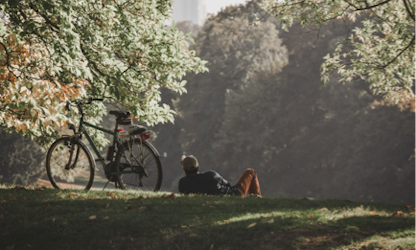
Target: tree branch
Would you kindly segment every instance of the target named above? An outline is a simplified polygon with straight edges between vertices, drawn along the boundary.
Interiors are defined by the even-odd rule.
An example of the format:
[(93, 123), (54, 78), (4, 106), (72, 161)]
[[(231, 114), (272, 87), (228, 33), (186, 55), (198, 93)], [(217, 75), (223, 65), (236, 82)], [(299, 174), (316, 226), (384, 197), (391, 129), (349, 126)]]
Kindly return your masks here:
[(60, 29), (58, 25), (54, 23), (46, 16), (40, 12), (38, 11), (40, 10), (35, 9), (35, 8), (31, 2), (29, 5), (29, 7), (32, 9), (41, 16), (42, 16), (47, 24), (49, 24), (57, 30), (51, 29), (54, 30), (56, 32), (58, 32)]
[[(407, 0), (403, 0), (404, 4), (409, 15), (412, 19), (415, 23), (415, 14), (413, 13), (412, 12), (407, 3)], [(410, 3), (409, 4), (410, 6)]]
[(370, 6), (367, 1), (365, 1), (366, 5), (366, 7), (364, 8), (360, 8), (356, 6), (347, 0), (344, 0), (344, 2), (346, 2), (351, 6), (355, 8), (355, 11), (368, 10), (385, 4), (392, 1), (393, 0), (387, 0), (383, 2), (381, 2), (377, 4)]
[(378, 67), (379, 69), (383, 69), (387, 67), (387, 66), (391, 64), (405, 51), (410, 47), (413, 45), (414, 45), (415, 40), (415, 36), (414, 35), (410, 43), (397, 55), (396, 56), (395, 58), (383, 66)]

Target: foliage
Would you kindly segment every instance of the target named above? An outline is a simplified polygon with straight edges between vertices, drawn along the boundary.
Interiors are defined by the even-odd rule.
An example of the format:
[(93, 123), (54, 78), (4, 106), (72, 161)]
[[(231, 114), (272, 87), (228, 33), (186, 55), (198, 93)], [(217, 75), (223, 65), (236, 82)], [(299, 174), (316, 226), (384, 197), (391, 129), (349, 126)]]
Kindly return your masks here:
[(252, 20), (250, 16), (255, 10), (262, 10), (255, 4), (251, 3), (247, 7), (242, 7), (236, 14), (234, 8), (227, 8), (219, 14), (208, 19), (196, 38), (194, 47), (198, 56), (210, 62), (206, 65), (210, 69), (210, 74), (190, 75), (186, 78), (189, 83), (188, 95), (179, 98), (174, 104), (181, 119), (179, 123), (182, 129), (180, 137), (183, 152), (189, 154), (196, 152), (205, 152), (197, 159), (208, 164), (213, 163), (212, 146), (215, 142), (215, 136), (223, 121), (224, 104), (226, 92), (242, 88), (255, 72), (266, 71), (279, 72), (288, 63), (288, 52), (278, 36), (279, 32), (274, 23), (266, 22), (261, 26), (250, 26), (249, 24)]
[[(317, 198), (337, 198), (395, 203), (414, 202), (414, 178), (414, 113), (406, 111), (400, 112), (398, 108), (381, 105), (381, 98), (370, 93), (366, 81), (354, 80), (343, 85), (331, 84), (321, 87), (319, 69), (325, 55), (336, 47), (336, 42), (343, 38), (348, 31), (342, 20), (335, 20), (332, 25), (322, 26), (317, 43), (312, 44), (308, 42), (317, 40), (316, 33), (309, 27), (303, 28), (298, 23), (290, 27), (290, 32), (282, 32), (277, 19), (266, 15), (266, 23), (272, 23), (279, 32), (275, 38), (261, 38), (276, 45), (275, 49), (288, 52), (278, 59), (286, 65), (279, 71), (261, 70), (247, 63), (241, 74), (236, 74), (231, 65), (245, 65), (235, 57), (237, 50), (243, 55), (252, 49), (237, 44), (227, 51), (217, 48), (221, 41), (228, 41), (231, 31), (215, 29), (225, 21), (246, 19), (250, 22), (255, 19), (252, 13), (265, 14), (254, 2), (226, 9), (206, 23), (198, 37), (194, 48), (202, 59), (208, 60), (209, 73), (187, 76), (189, 94), (178, 97), (173, 103), (178, 113), (177, 125), (181, 128), (169, 134), (170, 138), (175, 136), (180, 137), (181, 149), (172, 143), (170, 150), (161, 137), (160, 144), (168, 154), (179, 151), (172, 161), (172, 169), (176, 169), (175, 178), (184, 175), (179, 163), (180, 153), (193, 154), (198, 158), (202, 171), (214, 169), (230, 182), (235, 183), (246, 168), (253, 168), (257, 171), (262, 189), (266, 195), (299, 197), (307, 195)], [(337, 76), (330, 78), (334, 83), (338, 80)], [(251, 38), (255, 40), (259, 37), (252, 34)], [(238, 28), (234, 33), (241, 32)]]
[[(136, 1), (127, 0), (101, 1), (70, 1), (66, 0), (42, 1), (24, 0), (24, 1), (10, 0), (1, 2), (0, 7), (3, 17), (0, 24), (1, 98), (0, 114), (3, 126), (12, 131), (22, 133), (43, 143), (48, 143), (57, 135), (55, 127), (65, 125), (67, 120), (63, 115), (63, 101), (88, 96), (102, 98), (110, 102), (120, 104), (142, 122), (152, 125), (160, 122), (173, 121), (173, 111), (166, 105), (160, 105), (160, 88), (166, 88), (181, 93), (185, 91), (186, 82), (181, 80), (187, 71), (200, 72), (205, 70), (205, 62), (194, 56), (196, 53), (187, 49), (186, 36), (175, 28), (167, 29), (164, 23), (171, 11), (172, 1), (168, 0)], [(99, 105), (97, 116), (105, 113), (105, 105)], [(101, 119), (95, 118), (90, 121), (96, 124)]]
[(374, 93), (384, 95), (395, 102), (403, 102), (403, 97), (407, 103), (414, 102), (414, 93), (413, 89), (415, 78), (415, 5), (414, 1), (404, 0), (313, 0), (288, 1), (266, 0), (261, 3), (262, 7), (281, 21), (283, 29), (292, 26), (297, 19), (303, 26), (312, 24), (316, 24), (319, 28), (335, 19), (341, 19), (347, 22), (356, 20), (359, 15), (369, 16), (361, 21), (360, 25), (352, 28), (347, 38), (336, 47), (332, 54), (327, 54), (321, 68), (321, 78), (324, 84), (329, 82), (329, 76), (333, 71), (340, 75), (339, 81), (343, 83), (359, 78), (364, 79), (370, 83), (370, 87)]

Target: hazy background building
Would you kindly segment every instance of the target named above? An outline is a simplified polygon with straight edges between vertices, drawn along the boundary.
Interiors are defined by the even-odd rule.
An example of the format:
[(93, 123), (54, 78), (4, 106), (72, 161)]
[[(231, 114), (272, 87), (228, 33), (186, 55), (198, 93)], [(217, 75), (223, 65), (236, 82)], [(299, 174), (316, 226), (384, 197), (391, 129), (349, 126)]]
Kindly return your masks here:
[(196, 24), (202, 26), (207, 16), (207, 12), (206, 7), (203, 0), (174, 0), (173, 11), (172, 19), (176, 22), (190, 21), (194, 24)]

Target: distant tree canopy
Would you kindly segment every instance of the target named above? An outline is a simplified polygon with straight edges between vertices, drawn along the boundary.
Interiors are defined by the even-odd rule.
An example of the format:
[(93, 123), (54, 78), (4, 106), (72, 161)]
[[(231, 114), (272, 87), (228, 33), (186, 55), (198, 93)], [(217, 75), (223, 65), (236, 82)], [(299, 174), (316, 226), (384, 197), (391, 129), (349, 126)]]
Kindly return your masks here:
[[(275, 17), (268, 15), (258, 5), (256, 0), (243, 5), (228, 7), (206, 21), (192, 47), (202, 59), (208, 60), (209, 73), (186, 75), (188, 94), (174, 97), (172, 92), (163, 97), (171, 99), (179, 116), (175, 126), (159, 127), (155, 144), (171, 157), (163, 163), (169, 173), (164, 180), (164, 185), (177, 192), (177, 180), (184, 175), (180, 165), (180, 153), (193, 154), (198, 158), (201, 172), (212, 168), (234, 184), (246, 168), (254, 168), (257, 172), (264, 195), (300, 197), (309, 196), (321, 199), (334, 198), (369, 201), (380, 201), (394, 203), (414, 203), (414, 113), (407, 110), (402, 112), (398, 108), (382, 104), (381, 97), (371, 94), (367, 83), (361, 79), (355, 79), (342, 85), (336, 84), (321, 85), (320, 66), (324, 61), (323, 57), (335, 49), (336, 43), (348, 34), (348, 28), (342, 20), (334, 20), (333, 25), (323, 25), (318, 37), (311, 27), (302, 28), (301, 23), (294, 23), (287, 33), (282, 31), (280, 21)], [(255, 20), (254, 12), (265, 17), (259, 27), (245, 25)], [(346, 20), (347, 24), (351, 26), (360, 24)], [(337, 82), (339, 77), (334, 76), (330, 81)]]
[(246, 11), (242, 12), (238, 15), (224, 15), (230, 8), (216, 16), (208, 19), (198, 35), (192, 48), (196, 50), (199, 57), (209, 61), (207, 65), (211, 73), (198, 75), (191, 74), (186, 78), (190, 83), (187, 96), (180, 97), (178, 102), (174, 102), (181, 119), (180, 125), (183, 131), (181, 134), (182, 150), (186, 152), (207, 152), (200, 156), (204, 162), (212, 161), (212, 150), (208, 150), (215, 141), (214, 135), (221, 126), (223, 119), (224, 106), (226, 93), (235, 90), (243, 88), (254, 74), (265, 71), (272, 72), (279, 72), (288, 62), (288, 52), (285, 46), (282, 46), (282, 41), (278, 36), (279, 32), (274, 23), (266, 22), (261, 26), (250, 26), (250, 15), (254, 12), (257, 5), (249, 5), (252, 12)]
[[(72, 1), (68, 0), (8, 0), (0, 3), (0, 93), (0, 117), (1, 125), (11, 131), (21, 133), (44, 144), (50, 142), (56, 134), (56, 127), (65, 125), (67, 119), (63, 114), (64, 101), (87, 96), (103, 98), (107, 101), (120, 104), (131, 111), (141, 122), (152, 124), (173, 120), (173, 111), (166, 105), (160, 105), (160, 87), (183, 93), (185, 82), (180, 80), (186, 73), (191, 71), (196, 73), (205, 71), (205, 62), (196, 57), (194, 52), (187, 49), (186, 37), (175, 28), (167, 29), (164, 22), (169, 17), (172, 5), (172, 0), (131, 1), (133, 0)], [(97, 117), (91, 117), (91, 122), (96, 123), (105, 112), (104, 104), (90, 110)]]
[(44, 164), (43, 164), (46, 154), (45, 150), (40, 147), (37, 143), (29, 139), (25, 139), (20, 135), (7, 133), (0, 127), (0, 151), (2, 152), (0, 155), (0, 183), (4, 183), (24, 185), (34, 185), (37, 181), (44, 173)]
[(351, 28), (348, 37), (338, 44), (334, 51), (330, 54), (326, 55), (321, 67), (321, 78), (324, 84), (329, 81), (331, 73), (335, 72), (341, 76), (339, 81), (344, 83), (359, 78), (364, 79), (370, 83), (370, 87), (374, 93), (383, 95), (397, 103), (414, 102), (414, 98), (415, 64), (415, 2), (408, 0), (306, 0), (292, 1), (265, 0), (260, 3), (267, 12), (277, 17), (282, 24), (282, 29), (292, 26), (297, 20), (302, 26), (316, 24), (319, 28), (333, 20), (341, 19), (349, 23), (361, 15), (368, 15), (368, 18), (360, 18), (361, 24)]

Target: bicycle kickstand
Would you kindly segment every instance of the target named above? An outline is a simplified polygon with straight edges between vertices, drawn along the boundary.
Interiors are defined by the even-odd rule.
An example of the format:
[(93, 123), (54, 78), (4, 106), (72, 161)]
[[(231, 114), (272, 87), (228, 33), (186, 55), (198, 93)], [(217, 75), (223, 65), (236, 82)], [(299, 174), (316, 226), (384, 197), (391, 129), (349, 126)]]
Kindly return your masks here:
[(108, 181), (105, 185), (103, 189), (102, 190), (103, 192), (104, 190), (109, 183), (111, 181)]

